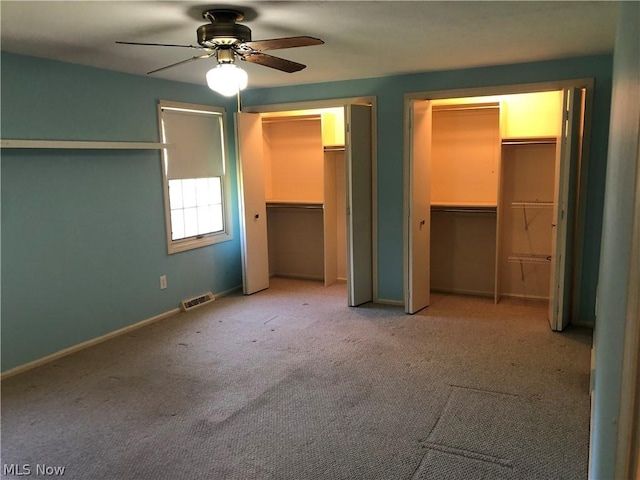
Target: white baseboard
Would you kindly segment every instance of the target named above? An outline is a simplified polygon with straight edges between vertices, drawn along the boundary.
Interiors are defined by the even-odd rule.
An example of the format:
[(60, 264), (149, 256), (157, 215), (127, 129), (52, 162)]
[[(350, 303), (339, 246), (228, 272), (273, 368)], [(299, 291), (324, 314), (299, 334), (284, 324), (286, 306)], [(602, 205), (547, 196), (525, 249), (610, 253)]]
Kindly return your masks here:
[(76, 345), (69, 347), (44, 357), (10, 369), (0, 374), (0, 381), (12, 376), (32, 369), (66, 356), (84, 349), (98, 344), (113, 338), (132, 331), (158, 321), (172, 316), (180, 312), (179, 307), (136, 323), (108, 333), (99, 337), (94, 338)]
[(571, 323), (569, 324), (580, 327), (585, 327), (594, 329), (596, 327), (595, 326), (594, 322), (588, 321), (579, 320), (573, 321), (573, 320), (569, 322)]
[[(0, 374), (0, 380), (2, 380), (45, 364), (71, 354), (113, 338), (169, 317), (181, 312), (180, 308), (176, 308), (171, 310), (149, 318), (106, 334), (59, 351), (28, 363), (10, 369)], [(215, 294), (215, 298), (220, 298), (231, 294), (242, 289), (241, 285), (219, 293)]]
[(514, 299), (527, 300), (545, 301), (549, 302), (549, 297), (541, 296), (530, 295), (520, 294), (501, 294), (501, 297)]
[(234, 287), (225, 291), (218, 293), (214, 293), (214, 297), (217, 299), (231, 294), (236, 292), (240, 290), (241, 291), (243, 287), (241, 285)]
[(318, 281), (324, 281), (324, 277), (320, 276), (306, 275), (292, 274), (282, 273), (278, 273), (276, 274), (270, 275), (270, 277), (275, 277), (295, 279), (305, 280)]
[(493, 297), (495, 293), (487, 291), (463, 290), (455, 290), (457, 289), (452, 290), (444, 289), (432, 288), (430, 292), (436, 293), (440, 293), (456, 295), (481, 296), (479, 297)]
[(386, 305), (399, 306), (404, 306), (404, 302), (402, 301), (378, 298), (373, 300), (373, 303)]

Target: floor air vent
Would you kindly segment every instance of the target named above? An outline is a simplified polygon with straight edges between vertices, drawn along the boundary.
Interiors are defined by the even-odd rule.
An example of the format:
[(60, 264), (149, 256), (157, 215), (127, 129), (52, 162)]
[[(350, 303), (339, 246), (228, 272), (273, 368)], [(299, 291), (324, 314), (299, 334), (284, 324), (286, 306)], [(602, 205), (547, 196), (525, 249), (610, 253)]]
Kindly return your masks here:
[(183, 311), (187, 311), (198, 307), (211, 302), (215, 300), (215, 296), (210, 291), (201, 295), (188, 299), (181, 301), (181, 307)]

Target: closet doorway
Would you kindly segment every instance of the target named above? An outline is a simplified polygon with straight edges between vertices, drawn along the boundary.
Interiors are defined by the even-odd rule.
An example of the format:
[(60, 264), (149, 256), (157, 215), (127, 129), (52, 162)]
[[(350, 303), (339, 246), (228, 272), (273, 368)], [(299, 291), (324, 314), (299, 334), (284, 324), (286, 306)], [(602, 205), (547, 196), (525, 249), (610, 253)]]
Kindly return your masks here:
[(584, 159), (583, 143), (588, 84), (577, 86), (548, 85), (508, 91), (441, 92), (414, 96), (406, 102), (407, 123), (405, 173), (405, 311), (414, 313), (430, 305), (430, 291), (491, 296), (497, 304), (503, 296), (549, 301), (549, 319), (552, 330), (561, 330), (569, 323), (574, 267), (574, 239), (578, 209), (580, 164)]
[(282, 276), (320, 280), (327, 286), (339, 281), (346, 281), (349, 307), (372, 301), (374, 297), (372, 192), (374, 156), (372, 98), (246, 108), (236, 115), (236, 144), (238, 148), (238, 174), (244, 294), (250, 294), (269, 288), (269, 276)]

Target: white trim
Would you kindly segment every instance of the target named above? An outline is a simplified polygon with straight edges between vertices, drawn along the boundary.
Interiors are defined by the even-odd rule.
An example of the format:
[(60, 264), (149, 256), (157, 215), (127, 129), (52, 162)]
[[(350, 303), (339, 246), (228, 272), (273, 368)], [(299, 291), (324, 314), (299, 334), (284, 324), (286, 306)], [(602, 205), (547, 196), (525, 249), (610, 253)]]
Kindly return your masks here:
[(616, 477), (625, 478), (636, 478), (640, 468), (640, 340), (640, 268), (640, 188), (640, 126), (635, 126), (638, 130), (638, 140), (636, 146), (636, 173), (633, 223), (631, 235), (630, 261), (629, 276), (627, 286), (627, 302), (621, 374), (620, 409), (618, 417), (619, 428), (617, 437), (616, 462), (615, 469)]
[(226, 115), (226, 108), (218, 106), (197, 104), (191, 103), (179, 102), (168, 100), (159, 100), (158, 103), (159, 108), (166, 108), (174, 110), (180, 110), (188, 112), (197, 113), (208, 112), (212, 114), (218, 114), (222, 113)]
[(48, 140), (31, 140), (9, 139), (1, 139), (0, 143), (1, 148), (43, 149), (120, 149), (133, 150), (138, 149), (155, 150), (159, 150), (170, 147), (170, 144), (154, 142), (133, 142), (99, 141)]
[(242, 288), (242, 284), (237, 286), (233, 287), (232, 288), (216, 294), (214, 292), (214, 297), (217, 299), (227, 296), (238, 291), (241, 291), (243, 287)]
[[(489, 292), (485, 291), (466, 290), (454, 289), (450, 290), (446, 290), (435, 288), (431, 288), (430, 292), (438, 294), (443, 294), (469, 296), (491, 298), (495, 297), (493, 291)], [(528, 297), (531, 298), (540, 298), (538, 297)]]
[(293, 274), (281, 273), (277, 273), (279, 274), (270, 275), (270, 279), (272, 277), (276, 277), (294, 279), (314, 281), (324, 282), (324, 277), (315, 276), (311, 275)]
[(405, 93), (404, 95), (405, 105), (407, 105), (409, 100), (433, 100), (454, 98), (477, 97), (530, 93), (561, 90), (572, 87), (592, 89), (594, 85), (594, 78), (582, 78), (575, 79), (523, 84), (508, 84), (499, 86), (466, 88), (449, 90), (441, 90)]
[(180, 312), (179, 307), (149, 318), (106, 334), (86, 341), (64, 349), (44, 357), (10, 369), (0, 374), (0, 381), (15, 375), (32, 369), (87, 348), (148, 325), (163, 319), (168, 318)]
[(349, 104), (366, 104), (372, 107), (371, 126), (373, 139), (372, 150), (372, 168), (371, 172), (372, 178), (372, 250), (373, 254), (372, 263), (372, 294), (374, 303), (386, 303), (389, 301), (378, 298), (378, 234), (377, 182), (378, 178), (377, 174), (378, 156), (377, 96), (365, 96), (361, 97), (352, 97), (310, 101), (305, 101), (263, 105), (253, 105), (249, 106), (243, 105), (242, 111), (248, 113), (263, 113), (285, 111), (310, 110), (328, 108), (344, 107)]
[(168, 241), (172, 242), (168, 245), (168, 254), (173, 254), (197, 248), (199, 248), (231, 240), (233, 239), (232, 232), (226, 231), (221, 231), (183, 239), (173, 240), (168, 236)]
[(365, 96), (363, 97), (352, 97), (331, 99), (310, 101), (306, 101), (283, 103), (263, 105), (250, 105), (252, 106), (243, 105), (242, 111), (246, 113), (261, 113), (287, 111), (308, 110), (313, 110), (317, 109), (342, 107), (348, 104), (369, 104), (374, 108), (376, 101), (376, 96)]
[(505, 298), (523, 300), (531, 300), (545, 302), (549, 302), (549, 297), (545, 296), (530, 295), (524, 294), (503, 294), (502, 293), (501, 298)]
[(402, 307), (404, 306), (404, 302), (399, 300), (394, 300), (378, 298), (375, 303), (386, 305), (397, 306)]
[[(583, 327), (587, 328), (594, 329), (595, 324), (592, 322), (585, 321), (578, 319), (572, 321), (571, 325), (575, 327)], [(592, 369), (592, 373), (593, 375), (593, 371)]]

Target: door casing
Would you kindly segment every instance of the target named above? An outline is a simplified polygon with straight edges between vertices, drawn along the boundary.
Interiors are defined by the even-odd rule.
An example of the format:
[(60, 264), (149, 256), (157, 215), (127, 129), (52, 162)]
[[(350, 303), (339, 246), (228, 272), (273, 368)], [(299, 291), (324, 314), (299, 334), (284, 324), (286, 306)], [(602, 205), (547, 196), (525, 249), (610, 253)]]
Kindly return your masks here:
[(377, 255), (377, 215), (377, 130), (376, 97), (372, 96), (367, 96), (363, 97), (354, 97), (322, 100), (316, 101), (308, 101), (263, 105), (242, 105), (242, 113), (258, 113), (279, 112), (328, 108), (344, 107), (351, 104), (362, 105), (369, 105), (371, 109), (371, 126), (372, 146), (371, 155), (372, 159), (371, 172), (371, 186), (372, 196), (371, 200), (372, 224), (372, 235), (371, 242), (373, 255), (372, 262), (372, 292), (373, 302), (379, 302), (378, 291), (378, 263), (376, 259)]
[[(435, 100), (442, 99), (516, 94), (560, 90), (571, 88), (584, 88), (586, 92), (584, 119), (584, 138), (588, 140), (591, 129), (591, 113), (594, 82), (593, 77), (577, 79), (515, 85), (505, 85), (462, 89), (429, 91), (404, 94), (404, 134), (403, 223), (403, 257), (404, 301), (405, 311), (409, 312), (410, 287), (409, 276), (411, 258), (408, 247), (410, 231), (410, 224), (409, 219), (411, 202), (410, 193), (410, 180), (409, 176), (411, 161), (411, 131), (409, 127), (411, 121), (413, 100)], [(576, 238), (584, 238), (580, 231), (583, 227), (586, 214), (586, 195), (589, 153), (589, 142), (585, 141), (583, 145), (578, 192), (578, 205), (576, 211), (577, 223)], [(574, 246), (574, 267), (573, 278), (580, 278), (582, 262), (582, 244)], [(580, 301), (581, 287), (580, 283), (573, 281), (573, 305), (577, 305)]]

